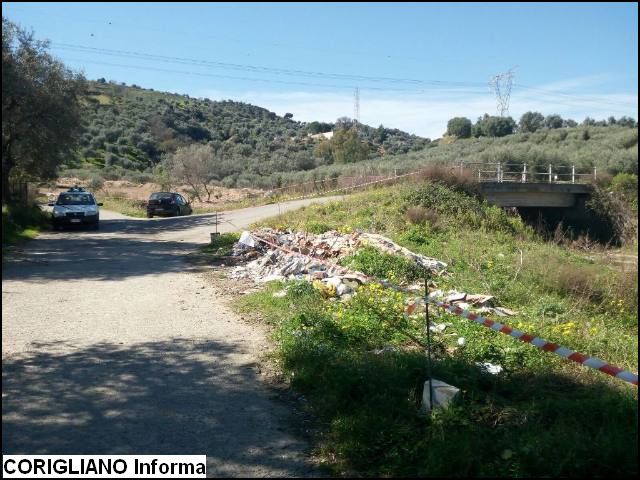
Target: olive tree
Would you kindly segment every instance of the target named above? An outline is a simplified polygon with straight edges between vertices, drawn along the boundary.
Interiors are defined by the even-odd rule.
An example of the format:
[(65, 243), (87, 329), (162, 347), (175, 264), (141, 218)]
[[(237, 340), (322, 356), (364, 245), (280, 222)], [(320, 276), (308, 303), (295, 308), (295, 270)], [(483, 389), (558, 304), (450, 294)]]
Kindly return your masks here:
[(76, 143), (81, 128), (81, 114), (80, 97), (84, 91), (85, 83), (83, 76), (71, 71), (47, 52), (48, 42), (35, 40), (32, 33), (27, 32), (12, 22), (3, 17), (2, 22), (2, 202), (10, 202), (10, 180), (50, 179), (55, 175), (57, 167), (67, 159)]
[(521, 116), (519, 123), (519, 131), (523, 133), (532, 133), (543, 127), (545, 119), (541, 113), (528, 111)]
[(166, 158), (166, 168), (173, 180), (185, 183), (190, 186), (195, 196), (199, 201), (203, 201), (201, 195), (203, 191), (207, 194), (207, 203), (214, 191), (209, 182), (217, 178), (217, 169), (220, 158), (218, 153), (209, 145), (199, 144), (192, 144), (185, 147), (178, 147), (176, 152)]
[(448, 121), (447, 126), (447, 135), (454, 136), (461, 138), (470, 138), (472, 131), (472, 121), (465, 117), (454, 117)]

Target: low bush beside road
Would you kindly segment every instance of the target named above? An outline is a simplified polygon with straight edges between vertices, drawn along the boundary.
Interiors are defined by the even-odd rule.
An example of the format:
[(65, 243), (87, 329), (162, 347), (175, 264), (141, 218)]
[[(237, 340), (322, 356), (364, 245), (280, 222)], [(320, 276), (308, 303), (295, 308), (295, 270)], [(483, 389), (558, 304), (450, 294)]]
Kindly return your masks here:
[(12, 206), (6, 205), (2, 205), (2, 241), (3, 249), (7, 246), (16, 244), (35, 237), (39, 231), (49, 228), (50, 224), (50, 220), (49, 215), (36, 205), (29, 206), (25, 205), (16, 205)]

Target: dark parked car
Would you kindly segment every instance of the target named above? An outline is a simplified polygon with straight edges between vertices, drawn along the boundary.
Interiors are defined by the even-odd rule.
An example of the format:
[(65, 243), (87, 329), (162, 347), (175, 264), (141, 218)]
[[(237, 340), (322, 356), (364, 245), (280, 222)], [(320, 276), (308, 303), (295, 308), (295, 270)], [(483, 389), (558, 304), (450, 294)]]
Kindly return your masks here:
[(192, 213), (192, 209), (189, 202), (180, 194), (173, 192), (156, 192), (151, 195), (147, 204), (147, 217), (151, 219), (154, 215), (175, 216), (188, 215)]

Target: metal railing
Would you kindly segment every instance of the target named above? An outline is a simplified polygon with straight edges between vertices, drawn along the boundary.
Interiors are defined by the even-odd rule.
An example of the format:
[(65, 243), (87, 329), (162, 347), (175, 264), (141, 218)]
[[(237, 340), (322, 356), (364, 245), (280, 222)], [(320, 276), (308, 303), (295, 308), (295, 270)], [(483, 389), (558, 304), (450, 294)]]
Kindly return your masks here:
[(549, 164), (543, 172), (539, 167), (535, 168), (531, 168), (526, 164), (517, 165), (498, 163), (489, 163), (477, 164), (469, 163), (460, 165), (460, 169), (472, 169), (474, 178), (479, 182), (518, 183), (534, 183), (579, 184), (592, 183), (597, 180), (597, 168), (578, 168), (574, 165), (555, 165)]

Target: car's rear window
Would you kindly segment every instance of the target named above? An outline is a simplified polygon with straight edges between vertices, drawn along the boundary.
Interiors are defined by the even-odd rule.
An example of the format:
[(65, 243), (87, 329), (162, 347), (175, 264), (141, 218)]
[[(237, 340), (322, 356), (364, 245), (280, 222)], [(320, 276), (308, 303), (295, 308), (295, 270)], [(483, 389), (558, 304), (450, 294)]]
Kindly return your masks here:
[(91, 194), (83, 193), (63, 193), (58, 197), (57, 204), (60, 205), (91, 205), (95, 203), (95, 202)]
[(171, 193), (159, 192), (161, 193), (155, 193), (151, 194), (150, 199), (152, 200), (167, 199), (172, 198), (173, 194)]

